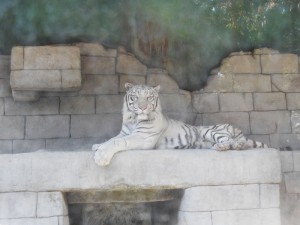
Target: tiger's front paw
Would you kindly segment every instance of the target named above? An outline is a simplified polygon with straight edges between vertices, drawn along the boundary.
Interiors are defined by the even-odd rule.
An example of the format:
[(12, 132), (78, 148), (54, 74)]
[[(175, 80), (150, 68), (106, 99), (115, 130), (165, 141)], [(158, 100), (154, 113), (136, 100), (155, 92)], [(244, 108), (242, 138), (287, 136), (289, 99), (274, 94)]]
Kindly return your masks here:
[(214, 150), (221, 151), (225, 151), (230, 150), (231, 146), (230, 143), (217, 143), (211, 148)]
[(94, 158), (95, 163), (100, 166), (105, 166), (109, 165), (110, 162), (114, 155), (111, 151), (104, 149), (99, 148), (95, 153)]

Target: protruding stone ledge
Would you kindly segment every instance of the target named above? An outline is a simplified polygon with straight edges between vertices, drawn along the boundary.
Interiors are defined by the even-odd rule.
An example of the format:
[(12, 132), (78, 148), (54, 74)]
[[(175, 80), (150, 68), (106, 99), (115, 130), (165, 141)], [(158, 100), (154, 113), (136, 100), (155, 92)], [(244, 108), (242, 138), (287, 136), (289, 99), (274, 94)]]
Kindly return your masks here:
[(278, 183), (281, 181), (281, 173), (279, 151), (271, 149), (259, 150), (233, 151), (219, 152), (208, 150), (163, 150), (129, 151), (117, 154), (114, 158), (111, 164), (107, 167), (100, 167), (95, 164), (93, 160), (93, 152), (42, 152), (8, 155), (0, 155), (0, 161), (1, 168), (0, 173), (0, 192), (25, 191), (49, 191), (110, 190), (139, 189), (182, 189), (197, 186), (220, 185), (243, 184)]

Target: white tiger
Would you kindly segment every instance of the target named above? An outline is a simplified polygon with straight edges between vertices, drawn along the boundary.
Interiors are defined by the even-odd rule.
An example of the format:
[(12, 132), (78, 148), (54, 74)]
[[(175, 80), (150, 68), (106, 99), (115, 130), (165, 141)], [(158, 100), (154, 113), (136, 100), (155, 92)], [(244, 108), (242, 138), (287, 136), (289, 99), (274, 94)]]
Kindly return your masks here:
[(176, 120), (170, 119), (163, 115), (158, 94), (160, 86), (152, 87), (141, 85), (134, 85), (126, 82), (125, 86), (126, 90), (126, 94), (124, 98), (123, 111), (123, 120), (121, 132), (115, 137), (102, 144), (97, 144), (93, 145), (92, 150), (96, 150), (94, 158), (96, 163), (101, 166), (107, 166), (115, 154), (121, 151), (127, 150), (160, 149), (212, 149), (222, 151), (231, 149), (236, 150), (251, 148), (268, 148), (265, 144), (246, 138), (239, 129), (235, 128), (231, 125), (227, 124), (221, 124), (210, 126), (192, 126)]

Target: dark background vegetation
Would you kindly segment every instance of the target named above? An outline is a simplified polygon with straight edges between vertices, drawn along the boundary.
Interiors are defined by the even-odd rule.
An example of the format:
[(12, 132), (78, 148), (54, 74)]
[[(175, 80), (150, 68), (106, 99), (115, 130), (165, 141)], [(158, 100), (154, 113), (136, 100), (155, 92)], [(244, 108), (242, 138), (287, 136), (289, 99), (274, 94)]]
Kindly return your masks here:
[(40, 45), (62, 43), (71, 43), (80, 41), (97, 42), (102, 43), (108, 47), (125, 46), (127, 50), (136, 54), (138, 58), (149, 66), (166, 68), (177, 81), (181, 87), (187, 90), (196, 90), (204, 85), (208, 75), (208, 71), (220, 63), (220, 60), (232, 51), (249, 50), (260, 47), (269, 47), (285, 52), (300, 53), (300, 0), (294, 0), (162, 0), (10, 0), (0, 0), (0, 54), (9, 54), (12, 46), (19, 45)]

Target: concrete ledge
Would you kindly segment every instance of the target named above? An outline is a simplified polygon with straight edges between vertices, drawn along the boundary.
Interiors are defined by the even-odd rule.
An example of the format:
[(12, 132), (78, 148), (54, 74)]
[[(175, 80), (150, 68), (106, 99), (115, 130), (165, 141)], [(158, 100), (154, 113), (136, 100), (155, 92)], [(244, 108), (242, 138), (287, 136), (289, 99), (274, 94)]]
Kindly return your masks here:
[(256, 150), (219, 152), (207, 150), (163, 150), (129, 151), (117, 154), (109, 166), (103, 168), (96, 165), (93, 160), (93, 152), (41, 152), (18, 154), (0, 155), (0, 192), (27, 191), (53, 191), (92, 190), (151, 189), (170, 189), (185, 188), (197, 186), (240, 184), (271, 183), (279, 183), (281, 180), (281, 173), (279, 151), (271, 149), (258, 149)]

